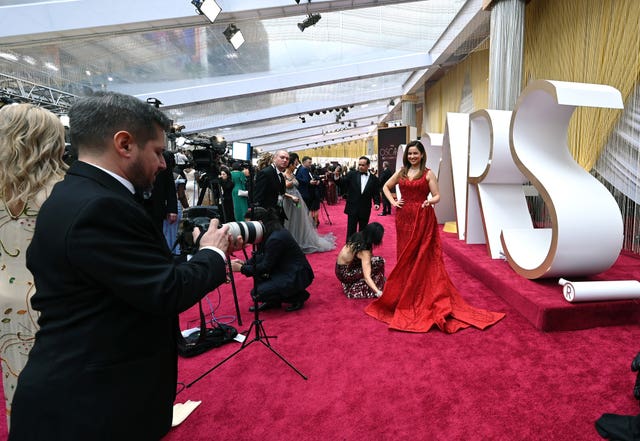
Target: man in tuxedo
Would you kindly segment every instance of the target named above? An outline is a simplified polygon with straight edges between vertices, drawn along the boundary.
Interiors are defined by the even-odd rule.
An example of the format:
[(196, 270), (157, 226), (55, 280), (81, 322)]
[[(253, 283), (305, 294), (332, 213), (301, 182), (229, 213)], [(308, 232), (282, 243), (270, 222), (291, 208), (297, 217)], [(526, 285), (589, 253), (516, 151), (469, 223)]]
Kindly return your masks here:
[[(389, 163), (385, 160), (383, 163), (383, 169), (380, 173), (379, 179), (380, 191), (388, 180), (393, 175), (389, 167)], [(382, 205), (383, 209), (381, 213), (377, 215), (381, 216), (391, 215), (391, 204), (389, 200), (381, 193)]]
[(151, 187), (157, 174), (164, 169), (165, 130), (169, 127), (169, 119), (159, 110), (131, 96), (113, 93), (98, 93), (76, 101), (69, 112), (72, 144), (78, 148), (78, 160), (70, 167), (64, 180), (56, 185), (38, 215), (33, 239), (26, 253), (27, 268), (32, 272), (37, 290), (32, 299), (32, 306), (39, 314), (39, 329), (27, 363), (19, 378), (14, 400), (9, 439), (13, 441), (50, 439), (77, 440), (160, 439), (171, 428), (173, 403), (176, 395), (178, 315), (226, 280), (225, 252), (229, 250), (230, 239), (227, 225), (219, 229), (215, 218), (200, 240), (200, 248), (187, 263), (176, 264), (164, 239), (143, 207), (140, 195)]
[(347, 240), (356, 230), (361, 231), (368, 224), (371, 211), (371, 204), (373, 199), (375, 211), (379, 210), (380, 198), (380, 186), (377, 177), (369, 173), (370, 160), (365, 156), (359, 157), (357, 170), (353, 170), (348, 173), (345, 178), (345, 185), (347, 193), (347, 200), (344, 213), (348, 215), (347, 234)]
[(271, 165), (264, 168), (257, 173), (255, 185), (255, 201), (257, 205), (266, 209), (272, 208), (278, 211), (282, 223), (284, 223), (285, 216), (282, 207), (282, 202), (285, 191), (285, 180), (284, 173), (289, 163), (289, 155), (287, 151), (283, 150), (278, 150), (275, 154)]

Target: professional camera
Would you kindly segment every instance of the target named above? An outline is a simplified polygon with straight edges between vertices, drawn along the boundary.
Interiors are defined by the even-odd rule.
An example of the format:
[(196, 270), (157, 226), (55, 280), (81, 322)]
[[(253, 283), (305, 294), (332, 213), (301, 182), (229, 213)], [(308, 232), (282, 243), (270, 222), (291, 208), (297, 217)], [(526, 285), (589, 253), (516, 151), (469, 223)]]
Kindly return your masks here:
[[(211, 219), (220, 219), (220, 213), (217, 207), (213, 206), (194, 206), (185, 211), (185, 217), (182, 222), (179, 235), (182, 255), (193, 254), (199, 249), (199, 236), (194, 243), (192, 234), (196, 226), (200, 229), (201, 235), (209, 229)], [(239, 236), (242, 237), (244, 244), (256, 244), (262, 241), (264, 233), (264, 229), (262, 223), (257, 221), (250, 221), (246, 222), (230, 222), (219, 226), (227, 225), (229, 228), (229, 233), (235, 238)]]

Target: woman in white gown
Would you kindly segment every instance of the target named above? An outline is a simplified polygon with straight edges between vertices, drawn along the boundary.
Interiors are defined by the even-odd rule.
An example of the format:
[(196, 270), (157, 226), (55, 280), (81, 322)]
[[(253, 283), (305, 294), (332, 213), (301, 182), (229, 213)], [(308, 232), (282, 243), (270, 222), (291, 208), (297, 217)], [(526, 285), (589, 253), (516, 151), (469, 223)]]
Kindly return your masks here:
[(191, 165), (189, 165), (184, 169), (184, 173), (186, 177), (185, 189), (185, 193), (188, 203), (190, 207), (198, 205), (197, 202), (199, 196), (199, 192), (198, 179), (196, 170), (191, 167)]
[(335, 249), (336, 245), (335, 243), (336, 239), (332, 232), (321, 236), (314, 227), (307, 208), (297, 188), (299, 183), (295, 177), (294, 170), (295, 166), (291, 163), (285, 172), (286, 193), (283, 202), (283, 208), (287, 218), (284, 225), (286, 229), (290, 232), (305, 254), (329, 251)]

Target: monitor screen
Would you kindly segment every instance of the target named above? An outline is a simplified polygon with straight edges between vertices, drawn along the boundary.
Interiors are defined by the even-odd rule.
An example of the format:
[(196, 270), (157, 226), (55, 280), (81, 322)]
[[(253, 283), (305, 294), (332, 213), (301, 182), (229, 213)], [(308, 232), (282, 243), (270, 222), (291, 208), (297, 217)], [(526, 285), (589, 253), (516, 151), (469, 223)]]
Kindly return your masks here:
[(251, 161), (251, 145), (250, 143), (234, 141), (232, 145), (232, 158), (243, 161)]

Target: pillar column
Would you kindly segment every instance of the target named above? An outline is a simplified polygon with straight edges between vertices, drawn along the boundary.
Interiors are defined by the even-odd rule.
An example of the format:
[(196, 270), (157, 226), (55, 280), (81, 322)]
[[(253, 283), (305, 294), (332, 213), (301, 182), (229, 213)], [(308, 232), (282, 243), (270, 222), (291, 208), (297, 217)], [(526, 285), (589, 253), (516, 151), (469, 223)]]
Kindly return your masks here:
[(403, 95), (401, 99), (402, 118), (402, 123), (406, 126), (417, 127), (416, 118), (416, 104), (418, 101), (418, 97), (415, 95)]
[(485, 4), (486, 8), (491, 8), (489, 70), (489, 109), (504, 110), (513, 110), (518, 97), (521, 91), (522, 83), (523, 48), (525, 4), (525, 0), (493, 0)]

